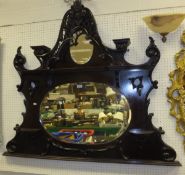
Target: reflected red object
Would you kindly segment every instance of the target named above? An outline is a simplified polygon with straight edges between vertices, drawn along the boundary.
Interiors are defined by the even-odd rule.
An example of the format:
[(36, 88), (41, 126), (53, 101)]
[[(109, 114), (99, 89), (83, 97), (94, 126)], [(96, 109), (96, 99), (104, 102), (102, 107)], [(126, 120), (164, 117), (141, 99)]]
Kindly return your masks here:
[(58, 132), (74, 132), (87, 133), (87, 136), (93, 136), (94, 134), (94, 130), (84, 129), (63, 129)]

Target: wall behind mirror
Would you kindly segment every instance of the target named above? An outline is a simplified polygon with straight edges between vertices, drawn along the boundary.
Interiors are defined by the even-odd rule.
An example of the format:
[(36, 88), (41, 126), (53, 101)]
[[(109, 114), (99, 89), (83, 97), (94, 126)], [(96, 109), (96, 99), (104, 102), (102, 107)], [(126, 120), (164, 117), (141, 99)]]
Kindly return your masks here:
[[(25, 0), (18, 0), (14, 1), (10, 0), (1, 0), (0, 13), (1, 18), (0, 22), (0, 26), (29, 23), (34, 22), (41, 22), (51, 20), (61, 19), (65, 12), (68, 8), (69, 6), (65, 4), (60, 0), (37, 0), (27, 1), (25, 4)], [(132, 11), (137, 11), (151, 9), (160, 9), (172, 7), (181, 7), (185, 6), (185, 1), (183, 0), (168, 0), (164, 1), (158, 0), (150, 0), (150, 3), (148, 3), (148, 0), (140, 0), (136, 2), (135, 0), (121, 0), (111, 1), (113, 0), (83, 0), (85, 4), (87, 4), (91, 9), (95, 16), (96, 15), (102, 15), (109, 14)], [(47, 12), (49, 11), (50, 13)]]
[[(156, 127), (162, 126), (166, 133), (163, 139), (173, 146), (177, 152), (177, 159), (182, 163), (183, 167), (170, 167), (148, 166), (109, 164), (103, 164), (59, 161), (39, 160), (15, 158), (9, 158), (0, 156), (0, 171), (25, 172), (25, 173), (50, 174), (58, 175), (62, 174), (77, 175), (75, 174), (84, 175), (135, 175), (159, 175), (163, 174), (174, 175), (184, 175), (185, 169), (185, 155), (182, 142), (183, 142), (183, 138), (175, 132), (175, 122), (173, 118), (169, 116), (169, 105), (165, 94), (166, 90), (170, 83), (169, 81), (168, 74), (170, 71), (175, 69), (174, 60), (174, 55), (180, 48), (179, 38), (182, 32), (185, 27), (185, 23), (174, 33), (169, 34), (167, 43), (162, 43), (160, 36), (149, 31), (146, 27), (142, 20), (142, 17), (153, 14), (160, 13), (184, 13), (185, 8), (172, 8), (172, 9), (125, 13), (119, 13), (95, 16), (100, 34), (104, 43), (111, 47), (115, 47), (112, 41), (112, 39), (131, 37), (130, 51), (126, 56), (127, 60), (133, 63), (142, 63), (148, 59), (144, 56), (145, 49), (148, 45), (148, 36), (153, 36), (158, 46), (162, 53), (161, 59), (154, 72), (153, 78), (159, 80), (159, 89), (152, 92), (151, 96), (152, 100), (149, 111), (155, 113), (153, 120)], [(21, 123), (22, 119), (21, 112), (26, 110), (25, 109), (23, 102), (24, 97), (16, 91), (16, 85), (20, 83), (20, 79), (13, 65), (13, 60), (18, 46), (23, 46), (23, 53), (27, 56), (28, 60), (27, 66), (31, 69), (36, 68), (39, 64), (34, 56), (30, 46), (37, 45), (46, 45), (52, 48), (55, 43), (60, 26), (61, 20), (53, 20), (53, 21), (25, 24), (12, 26), (0, 27), (0, 35), (3, 39), (3, 50), (1, 58), (1, 65), (2, 79), (1, 83), (2, 95), (2, 108), (3, 134), (4, 139), (2, 148), (2, 152), (5, 151), (5, 145), (15, 134), (13, 129), (17, 123)], [(107, 4), (103, 5), (105, 8), (110, 6)], [(62, 11), (59, 17), (63, 15)]]
[[(0, 100), (0, 148), (2, 146), (3, 138), (2, 134), (3, 136), (3, 131), (2, 127), (3, 129), (2, 116), (2, 97)], [(3, 45), (1, 44), (1, 40), (2, 40), (0, 36), (0, 65), (2, 66), (2, 62), (3, 52), (2, 54), (3, 50)], [(0, 73), (0, 87), (2, 87), (2, 68), (1, 66), (0, 69), (1, 70)], [(2, 96), (2, 88), (0, 88), (0, 96)]]

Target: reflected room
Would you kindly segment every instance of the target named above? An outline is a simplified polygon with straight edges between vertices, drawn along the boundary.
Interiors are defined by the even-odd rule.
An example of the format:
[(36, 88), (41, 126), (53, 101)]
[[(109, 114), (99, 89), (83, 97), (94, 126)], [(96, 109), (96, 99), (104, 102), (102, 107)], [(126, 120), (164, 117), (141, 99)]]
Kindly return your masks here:
[(106, 85), (106, 84), (90, 82), (83, 82), (81, 83), (75, 83), (65, 84), (58, 86), (53, 90), (48, 93), (43, 100), (40, 107), (40, 115), (43, 126), (47, 132), (55, 138), (61, 141), (70, 143), (81, 144), (95, 144), (108, 142), (112, 141), (123, 134), (126, 130), (130, 122), (131, 118), (131, 113), (127, 99), (116, 90)]

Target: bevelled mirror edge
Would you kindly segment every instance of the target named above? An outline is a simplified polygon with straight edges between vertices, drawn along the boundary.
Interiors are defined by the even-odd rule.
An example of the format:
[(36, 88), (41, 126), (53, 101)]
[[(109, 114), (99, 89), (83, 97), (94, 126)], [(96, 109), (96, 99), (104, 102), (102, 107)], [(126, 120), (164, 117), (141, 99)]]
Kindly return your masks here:
[(43, 126), (50, 135), (61, 141), (82, 144), (94, 144), (108, 142), (114, 140), (122, 135), (126, 130), (131, 120), (131, 111), (128, 103), (124, 95), (120, 94), (119, 90), (113, 88), (105, 84), (92, 82), (80, 82), (76, 83), (63, 84), (56, 87), (51, 91), (48, 92), (44, 98), (40, 106), (40, 116)]

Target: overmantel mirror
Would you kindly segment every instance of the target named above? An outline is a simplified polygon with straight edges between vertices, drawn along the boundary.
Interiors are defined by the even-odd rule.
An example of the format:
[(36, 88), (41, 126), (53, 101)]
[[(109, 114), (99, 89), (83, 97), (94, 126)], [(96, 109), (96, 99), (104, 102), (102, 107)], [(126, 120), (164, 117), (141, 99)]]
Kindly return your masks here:
[(124, 56), (130, 43), (130, 39), (123, 39), (113, 40), (116, 46), (115, 50), (104, 46), (98, 33), (97, 27), (93, 16), (90, 10), (82, 5), (80, 0), (76, 0), (69, 11), (67, 11), (63, 19), (58, 39), (53, 49), (43, 46), (36, 46), (32, 47), (35, 55), (40, 62), (40, 67), (34, 70), (27, 70), (24, 66), (26, 62), (26, 58), (21, 54), (21, 47), (19, 47), (14, 60), (14, 65), (21, 78), (21, 84), (17, 86), (19, 92), (23, 93), (25, 97), (25, 101), (26, 111), (23, 115), (23, 123), (15, 127), (16, 135), (7, 145), (7, 151), (4, 155), (9, 156), (26, 157), (48, 159), (78, 160), (83, 161), (113, 162), (122, 163), (154, 164), (171, 165), (181, 165), (175, 161), (176, 153), (172, 148), (163, 142), (161, 136), (165, 132), (160, 128), (153, 127), (152, 118), (153, 114), (148, 114), (148, 108), (150, 101), (148, 98), (149, 93), (153, 88), (157, 89), (157, 81), (151, 80), (152, 72), (160, 58), (160, 53), (152, 38), (150, 38), (150, 43), (146, 51), (146, 55), (150, 58), (146, 63), (139, 65), (134, 65), (129, 63), (125, 60)]

